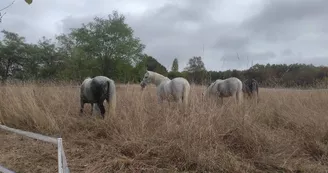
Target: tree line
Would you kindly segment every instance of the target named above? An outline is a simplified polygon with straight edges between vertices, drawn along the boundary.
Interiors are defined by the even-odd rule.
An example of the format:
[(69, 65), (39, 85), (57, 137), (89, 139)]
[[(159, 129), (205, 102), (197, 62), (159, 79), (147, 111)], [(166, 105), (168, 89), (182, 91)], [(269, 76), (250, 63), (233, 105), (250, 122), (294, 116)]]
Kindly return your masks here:
[(172, 63), (171, 69), (167, 69), (153, 57), (144, 53), (145, 46), (138, 37), (135, 37), (133, 29), (125, 22), (125, 16), (114, 11), (105, 18), (95, 17), (92, 21), (77, 28), (71, 29), (69, 33), (65, 34), (57, 35), (54, 40), (43, 37), (36, 43), (27, 43), (24, 38), (16, 33), (5, 30), (2, 30), (3, 38), (0, 42), (0, 75), (2, 82), (12, 79), (26, 81), (47, 81), (51, 80), (62, 81), (76, 81), (81, 82), (85, 77), (101, 75), (107, 76), (119, 83), (139, 83), (141, 80), (146, 70), (155, 71), (170, 78), (179, 77), (186, 77), (191, 83), (200, 84), (207, 84), (217, 79), (224, 79), (230, 77), (237, 77), (243, 80), (250, 78), (256, 79), (261, 85), (270, 87), (275, 86), (291, 87), (302, 86), (312, 86), (320, 82), (328, 82), (328, 68), (323, 66), (317, 67), (312, 65), (302, 64), (270, 64), (264, 65), (256, 64), (247, 70), (207, 71), (201, 57), (195, 56), (190, 58), (185, 68), (180, 73), (178, 58), (175, 58)]

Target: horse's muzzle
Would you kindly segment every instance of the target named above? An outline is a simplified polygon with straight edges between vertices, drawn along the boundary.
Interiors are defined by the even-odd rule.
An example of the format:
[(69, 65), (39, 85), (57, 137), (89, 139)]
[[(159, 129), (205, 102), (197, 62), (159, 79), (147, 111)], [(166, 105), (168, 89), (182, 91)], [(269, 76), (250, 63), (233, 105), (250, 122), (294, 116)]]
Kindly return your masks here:
[(145, 90), (144, 89), (146, 85), (143, 81), (141, 84), (140, 82), (141, 90)]

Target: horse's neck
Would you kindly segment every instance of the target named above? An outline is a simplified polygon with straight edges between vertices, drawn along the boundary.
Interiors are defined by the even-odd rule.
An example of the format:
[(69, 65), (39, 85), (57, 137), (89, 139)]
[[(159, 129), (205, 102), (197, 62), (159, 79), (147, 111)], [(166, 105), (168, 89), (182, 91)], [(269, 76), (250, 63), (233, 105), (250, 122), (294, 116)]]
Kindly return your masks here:
[(207, 95), (212, 92), (212, 89), (214, 85), (214, 83), (212, 83), (211, 85), (210, 83), (210, 87), (209, 85), (205, 90), (205, 95)]
[(217, 81), (213, 83), (210, 87), (211, 92), (215, 92), (217, 90), (218, 84), (220, 82)]
[(161, 75), (157, 75), (156, 77), (155, 75), (155, 78), (153, 82), (156, 86), (159, 86), (162, 82), (167, 81), (171, 80), (170, 79), (166, 77)]

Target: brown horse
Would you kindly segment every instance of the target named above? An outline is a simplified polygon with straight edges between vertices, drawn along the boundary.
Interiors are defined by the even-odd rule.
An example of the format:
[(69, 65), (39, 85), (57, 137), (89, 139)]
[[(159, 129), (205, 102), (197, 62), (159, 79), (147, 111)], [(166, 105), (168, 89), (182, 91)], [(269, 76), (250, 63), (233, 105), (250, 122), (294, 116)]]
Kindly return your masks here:
[(257, 90), (259, 90), (259, 86), (258, 82), (254, 79), (253, 78), (251, 79), (246, 79), (243, 83), (243, 93), (249, 95), (247, 96), (251, 98), (255, 97), (258, 103), (259, 94), (258, 96), (259, 91)]

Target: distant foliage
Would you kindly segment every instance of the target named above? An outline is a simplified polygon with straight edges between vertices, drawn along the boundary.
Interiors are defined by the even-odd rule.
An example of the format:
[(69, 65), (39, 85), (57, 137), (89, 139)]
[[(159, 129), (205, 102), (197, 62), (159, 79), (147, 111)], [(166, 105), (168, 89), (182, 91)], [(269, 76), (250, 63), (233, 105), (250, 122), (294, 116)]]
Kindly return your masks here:
[(179, 70), (178, 60), (176, 57), (173, 61), (171, 69), (172, 72), (178, 72)]
[(26, 3), (30, 5), (31, 3), (32, 5), (32, 0), (25, 0)]
[(194, 57), (189, 59), (187, 66), (186, 68), (185, 66), (185, 71), (192, 72), (196, 72), (203, 71), (207, 70), (205, 68), (205, 66), (203, 62), (201, 57), (196, 57), (196, 56)]
[(170, 72), (160, 63), (153, 57), (144, 53), (145, 45), (141, 43), (140, 39), (134, 36), (134, 31), (125, 21), (125, 17), (114, 10), (107, 18), (100, 18), (96, 17), (88, 23), (83, 25), (79, 28), (72, 29), (69, 33), (60, 35), (54, 40), (42, 37), (37, 44), (26, 43), (25, 38), (15, 33), (6, 30), (2, 30), (3, 38), (0, 42), (0, 77), (3, 82), (9, 80), (21, 80), (25, 81), (30, 80), (43, 81), (56, 80), (81, 82), (86, 77), (91, 76), (102, 75), (110, 77), (118, 83), (139, 83), (147, 69), (148, 70), (154, 71), (170, 78), (181, 77), (187, 78), (191, 83), (200, 84), (207, 84), (217, 79), (223, 79), (234, 76), (244, 80), (250, 78), (256, 79), (262, 87), (266, 86), (271, 87), (277, 86), (288, 87), (309, 87), (321, 83), (323, 87), (327, 87), (328, 81), (328, 67), (317, 67), (312, 65), (300, 64), (271, 64), (263, 65), (257, 64), (246, 70), (240, 71), (236, 70), (220, 71), (207, 71), (201, 57), (197, 56), (191, 57), (183, 71), (179, 72), (178, 57), (173, 60)]
[(154, 58), (151, 56), (145, 55), (145, 58), (147, 70), (156, 72), (165, 76), (169, 75), (168, 74), (168, 73), (167, 69)]

